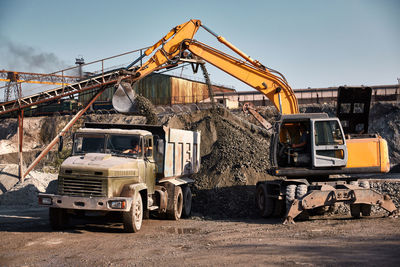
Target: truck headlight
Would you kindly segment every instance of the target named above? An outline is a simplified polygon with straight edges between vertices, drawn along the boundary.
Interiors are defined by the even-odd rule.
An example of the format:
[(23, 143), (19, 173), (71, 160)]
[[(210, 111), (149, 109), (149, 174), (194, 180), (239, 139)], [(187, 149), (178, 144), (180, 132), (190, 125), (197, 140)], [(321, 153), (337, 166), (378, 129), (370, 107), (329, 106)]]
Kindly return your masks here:
[(39, 200), (39, 204), (46, 205), (51, 205), (52, 203), (52, 199), (49, 197), (39, 197), (38, 202)]
[(108, 202), (110, 203), (109, 204), (110, 208), (115, 209), (125, 209), (126, 205), (126, 204), (125, 200), (112, 200)]

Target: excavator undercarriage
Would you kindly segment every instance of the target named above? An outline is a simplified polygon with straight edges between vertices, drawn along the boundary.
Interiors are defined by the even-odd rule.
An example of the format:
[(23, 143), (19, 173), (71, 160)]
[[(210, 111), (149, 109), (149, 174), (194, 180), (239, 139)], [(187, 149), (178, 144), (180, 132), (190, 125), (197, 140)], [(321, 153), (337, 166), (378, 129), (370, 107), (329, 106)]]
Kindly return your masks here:
[(388, 195), (383, 195), (371, 189), (368, 181), (364, 180), (353, 180), (349, 182), (344, 180), (320, 182), (313, 182), (309, 183), (307, 180), (299, 179), (297, 180), (279, 180), (259, 182), (256, 188), (256, 206), (260, 215), (266, 218), (273, 217), (284, 217), (284, 223), (294, 223), (294, 219), (300, 217), (304, 219), (312, 215), (320, 215), (330, 209), (334, 208), (335, 204), (340, 203), (348, 204), (350, 208), (350, 213), (352, 217), (356, 218), (371, 216), (371, 208), (374, 204), (388, 212), (388, 216), (398, 216), (398, 211)]

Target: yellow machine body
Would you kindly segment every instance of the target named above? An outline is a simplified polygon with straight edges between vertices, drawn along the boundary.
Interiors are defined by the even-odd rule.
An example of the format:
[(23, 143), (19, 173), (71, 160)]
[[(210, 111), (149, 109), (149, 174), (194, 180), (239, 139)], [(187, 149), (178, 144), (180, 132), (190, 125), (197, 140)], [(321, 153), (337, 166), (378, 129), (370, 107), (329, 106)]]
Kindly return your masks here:
[(348, 139), (346, 141), (348, 152), (348, 159), (346, 167), (350, 169), (355, 168), (367, 168), (373, 170), (377, 172), (386, 173), (390, 171), (390, 165), (387, 141), (379, 136), (374, 138)]

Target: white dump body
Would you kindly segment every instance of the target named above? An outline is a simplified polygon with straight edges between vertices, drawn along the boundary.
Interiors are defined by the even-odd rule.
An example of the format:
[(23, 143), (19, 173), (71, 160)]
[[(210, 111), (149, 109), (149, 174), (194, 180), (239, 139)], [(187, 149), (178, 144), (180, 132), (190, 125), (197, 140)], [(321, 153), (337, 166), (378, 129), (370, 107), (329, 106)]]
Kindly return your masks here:
[(163, 169), (158, 171), (162, 171), (164, 177), (171, 177), (187, 175), (195, 173), (200, 169), (200, 146), (201, 134), (200, 132), (196, 132), (184, 130), (168, 128), (169, 127), (164, 127), (165, 135)]

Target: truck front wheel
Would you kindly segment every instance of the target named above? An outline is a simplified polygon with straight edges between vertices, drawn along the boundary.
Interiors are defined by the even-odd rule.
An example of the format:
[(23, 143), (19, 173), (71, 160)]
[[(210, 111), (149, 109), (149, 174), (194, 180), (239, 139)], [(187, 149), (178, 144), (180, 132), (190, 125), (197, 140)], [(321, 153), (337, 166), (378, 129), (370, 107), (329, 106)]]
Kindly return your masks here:
[(125, 232), (131, 233), (135, 233), (139, 231), (141, 229), (143, 218), (143, 203), (142, 198), (140, 193), (137, 193), (132, 204), (130, 211), (126, 212), (123, 212), (123, 223)]
[(50, 224), (53, 230), (63, 230), (67, 227), (68, 223), (68, 215), (65, 209), (49, 207), (49, 216)]

